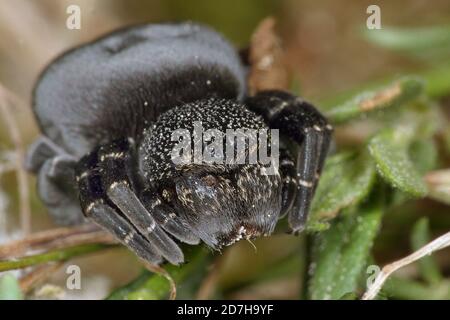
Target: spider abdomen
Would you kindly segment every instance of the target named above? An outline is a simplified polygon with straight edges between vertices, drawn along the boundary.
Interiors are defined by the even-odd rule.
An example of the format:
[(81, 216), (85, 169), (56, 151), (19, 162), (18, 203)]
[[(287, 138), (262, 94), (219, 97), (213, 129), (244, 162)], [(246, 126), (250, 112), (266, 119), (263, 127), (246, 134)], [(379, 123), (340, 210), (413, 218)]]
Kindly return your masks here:
[(115, 32), (91, 43), (65, 53), (44, 71), (34, 93), (34, 110), (44, 133), (69, 153), (79, 157), (92, 150), (95, 146), (124, 136), (138, 138), (144, 129), (163, 112), (177, 105), (209, 97), (241, 98), (245, 90), (244, 70), (233, 47), (217, 33), (206, 27), (189, 23), (179, 24), (145, 25)]

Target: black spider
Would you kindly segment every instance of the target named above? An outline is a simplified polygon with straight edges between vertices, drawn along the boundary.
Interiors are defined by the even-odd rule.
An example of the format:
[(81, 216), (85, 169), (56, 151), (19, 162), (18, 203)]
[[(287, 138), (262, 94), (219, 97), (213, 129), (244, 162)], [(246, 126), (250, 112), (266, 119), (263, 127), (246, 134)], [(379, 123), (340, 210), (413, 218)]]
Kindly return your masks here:
[[(34, 92), (34, 111), (43, 134), (29, 149), (26, 166), (38, 175), (38, 189), (40, 196), (57, 222), (67, 224), (81, 222), (85, 216), (107, 230), (141, 258), (159, 264), (163, 258), (176, 265), (184, 261), (183, 253), (173, 238), (189, 244), (197, 244), (201, 240), (217, 250), (242, 238), (247, 239), (270, 234), (279, 218), (289, 212), (288, 221), (293, 232), (303, 230), (314, 191), (328, 150), (332, 128), (325, 119), (312, 105), (284, 91), (264, 91), (250, 97), (246, 96), (245, 69), (231, 45), (215, 32), (197, 24), (185, 24), (145, 25), (121, 30), (70, 51), (58, 58), (42, 73)], [(278, 172), (273, 175), (262, 175), (258, 164), (236, 165), (204, 164), (177, 166), (170, 160), (170, 151), (175, 142), (171, 141), (170, 132), (181, 127), (192, 129), (193, 121), (201, 121), (206, 128), (232, 129), (241, 128), (277, 128), (286, 143), (282, 146)], [(295, 159), (287, 148), (294, 145)]]

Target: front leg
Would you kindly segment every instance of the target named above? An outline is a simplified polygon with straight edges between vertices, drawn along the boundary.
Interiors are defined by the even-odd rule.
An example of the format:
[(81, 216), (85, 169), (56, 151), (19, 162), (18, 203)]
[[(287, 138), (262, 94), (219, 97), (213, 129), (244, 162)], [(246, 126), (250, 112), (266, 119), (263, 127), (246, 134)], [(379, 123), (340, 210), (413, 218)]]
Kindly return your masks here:
[[(333, 129), (323, 115), (310, 104), (286, 92), (273, 90), (274, 91), (263, 91), (254, 96), (247, 99), (246, 104), (249, 109), (262, 116), (272, 129), (278, 129), (282, 135), (284, 135), (294, 141), (298, 146), (298, 153), (296, 159), (296, 169), (297, 175), (296, 179), (297, 189), (293, 207), (289, 214), (288, 220), (291, 228), (294, 233), (298, 233), (304, 229), (311, 203), (317, 184), (329, 147)], [(289, 196), (283, 195), (283, 199)]]
[(153, 217), (152, 210), (158, 206), (160, 201), (156, 198), (150, 199), (152, 204), (150, 211), (145, 207), (136, 194), (136, 190), (132, 177), (133, 170), (132, 151), (133, 147), (131, 142), (125, 139), (108, 144), (101, 147), (80, 160), (77, 170), (77, 179), (79, 188), (80, 200), (84, 214), (111, 233), (121, 242), (132, 250), (141, 258), (153, 263), (159, 263), (161, 255), (173, 264), (179, 264), (184, 260), (182, 251), (178, 246), (162, 229)]

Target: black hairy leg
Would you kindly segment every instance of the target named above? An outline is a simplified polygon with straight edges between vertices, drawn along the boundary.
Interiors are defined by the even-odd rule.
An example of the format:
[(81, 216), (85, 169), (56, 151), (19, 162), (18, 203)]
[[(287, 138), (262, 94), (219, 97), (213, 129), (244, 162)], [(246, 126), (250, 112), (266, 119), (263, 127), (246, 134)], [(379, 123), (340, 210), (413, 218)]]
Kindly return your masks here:
[(143, 191), (141, 198), (143, 204), (152, 214), (157, 223), (167, 232), (179, 240), (185, 243), (193, 245), (200, 243), (200, 238), (191, 231), (186, 222), (179, 217), (169, 205), (165, 204), (155, 192), (149, 189)]
[(110, 232), (122, 243), (134, 251), (140, 258), (153, 263), (159, 263), (163, 257), (173, 264), (178, 264), (184, 261), (183, 253), (176, 243), (166, 233), (155, 219), (154, 215), (157, 211), (158, 220), (167, 221), (164, 225), (173, 235), (185, 241), (194, 243), (196, 239), (182, 223), (174, 218), (171, 212), (165, 212), (160, 199), (152, 193), (147, 192), (146, 206), (138, 197), (139, 192), (135, 189), (137, 185), (133, 180), (133, 164), (131, 155), (134, 149), (132, 141), (125, 139), (114, 141), (95, 150), (80, 160), (76, 172), (81, 206), (84, 214), (89, 218)]
[(284, 149), (280, 149), (280, 161), (279, 166), (280, 170), (280, 174), (282, 178), (282, 203), (279, 218), (283, 218), (287, 213), (291, 211), (295, 203), (295, 199), (297, 194), (297, 171), (296, 167), (295, 162), (289, 150), (282, 148)]
[[(282, 178), (290, 182), (283, 189), (282, 199), (291, 199), (294, 198), (288, 217), (290, 227), (295, 234), (304, 229), (311, 203), (317, 184), (329, 147), (333, 129), (324, 116), (310, 104), (289, 93), (275, 90), (261, 92), (245, 101), (249, 109), (261, 115), (272, 129), (278, 129), (280, 133), (294, 142), (298, 145), (298, 153), (295, 160), (296, 177), (294, 182), (290, 181), (293, 171), (288, 157), (282, 158), (280, 164), (281, 173), (287, 175)], [(293, 185), (296, 184), (295, 192)], [(285, 200), (286, 204), (290, 200)]]
[(37, 174), (37, 187), (39, 194), (49, 211), (55, 222), (62, 225), (70, 225), (79, 223), (84, 220), (76, 195), (76, 190), (74, 187), (74, 171), (76, 163), (76, 159), (45, 136), (40, 136), (29, 148), (25, 160), (25, 166), (27, 170)]

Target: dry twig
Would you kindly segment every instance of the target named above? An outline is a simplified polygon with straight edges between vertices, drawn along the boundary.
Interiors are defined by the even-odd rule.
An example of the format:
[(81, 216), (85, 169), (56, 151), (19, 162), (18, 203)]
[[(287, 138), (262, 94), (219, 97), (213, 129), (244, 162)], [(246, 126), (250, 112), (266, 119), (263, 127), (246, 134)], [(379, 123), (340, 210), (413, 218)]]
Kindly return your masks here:
[(103, 243), (113, 243), (114, 241), (110, 234), (99, 229), (96, 225), (90, 224), (81, 225), (81, 226), (53, 229), (44, 231), (30, 235), (22, 239), (11, 242), (0, 246), (0, 259), (22, 256), (30, 250), (45, 251), (75, 246), (84, 244)]
[(210, 267), (209, 273), (207, 275), (203, 280), (197, 292), (196, 299), (199, 300), (206, 300), (210, 299), (213, 295), (215, 291), (221, 270), (223, 265), (224, 257), (218, 257)]
[(151, 272), (158, 274), (162, 276), (168, 280), (170, 286), (169, 299), (170, 300), (175, 300), (177, 292), (176, 285), (174, 280), (168, 272), (163, 268), (159, 266), (148, 263), (147, 261), (141, 260), (144, 264), (145, 268)]
[(248, 82), (250, 92), (253, 94), (259, 91), (269, 89), (286, 89), (289, 87), (290, 77), (285, 61), (284, 51), (281, 45), (281, 41), (275, 30), (276, 20), (272, 17), (268, 17), (259, 24), (251, 39), (249, 55), (249, 60), (251, 67)]
[(26, 294), (36, 287), (38, 285), (43, 282), (57, 271), (61, 267), (64, 265), (64, 262), (58, 261), (58, 262), (46, 264), (41, 266), (39, 266), (24, 276), (20, 280), (20, 287), (23, 294)]
[(420, 259), (425, 256), (444, 248), (450, 246), (450, 232), (449, 232), (439, 237), (421, 248), (413, 253), (404, 258), (389, 264), (384, 267), (380, 272), (375, 279), (374, 283), (370, 286), (363, 296), (361, 300), (371, 300), (375, 298), (386, 280), (393, 273), (397, 270)]
[(22, 138), (19, 129), (19, 127), (10, 109), (10, 105), (20, 100), (14, 96), (14, 94), (10, 92), (0, 84), (0, 111), (5, 124), (8, 129), (11, 140), (14, 145), (16, 156), (15, 166), (17, 174), (17, 180), (19, 195), (19, 208), (20, 212), (21, 228), (24, 234), (29, 234), (31, 230), (31, 214), (27, 176), (22, 164), (22, 160), (24, 157), (24, 151)]
[(429, 197), (430, 197), (436, 200), (450, 205), (450, 169), (447, 168), (429, 172), (425, 175), (425, 181), (427, 184), (429, 192)]

